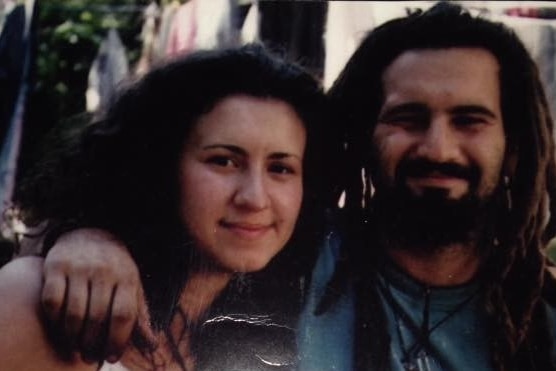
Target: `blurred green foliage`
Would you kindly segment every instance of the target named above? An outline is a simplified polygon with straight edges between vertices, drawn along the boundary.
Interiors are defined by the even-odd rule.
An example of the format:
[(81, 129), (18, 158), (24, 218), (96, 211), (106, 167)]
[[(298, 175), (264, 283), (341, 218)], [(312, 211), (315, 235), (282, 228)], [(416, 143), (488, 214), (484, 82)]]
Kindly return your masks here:
[(131, 65), (137, 60), (140, 49), (139, 36), (143, 20), (142, 8), (149, 0), (44, 0), (38, 2), (37, 17), (38, 15), (37, 33), (36, 64), (34, 93), (48, 100), (49, 109), (58, 119), (67, 117), (82, 112), (85, 107), (84, 95), (87, 84), (88, 71), (100, 44), (110, 28), (117, 28), (121, 38), (128, 51), (128, 58)]
[(88, 74), (101, 42), (107, 34), (110, 28), (116, 28), (127, 51), (130, 68), (138, 60), (141, 48), (140, 34), (143, 22), (143, 9), (152, 0), (37, 0), (34, 31), (34, 62), (32, 70), (31, 88), (28, 101), (23, 143), (20, 154), (18, 177), (24, 176), (27, 169), (31, 166), (38, 156), (37, 151), (45, 134), (60, 122), (82, 114), (85, 110), (85, 94), (88, 82)]

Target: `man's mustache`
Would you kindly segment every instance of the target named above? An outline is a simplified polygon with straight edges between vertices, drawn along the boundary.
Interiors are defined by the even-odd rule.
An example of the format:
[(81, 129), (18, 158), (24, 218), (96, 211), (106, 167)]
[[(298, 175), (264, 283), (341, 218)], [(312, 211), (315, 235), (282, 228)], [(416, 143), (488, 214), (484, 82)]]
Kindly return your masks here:
[(464, 166), (456, 163), (448, 162), (442, 163), (430, 161), (426, 159), (404, 159), (399, 165), (397, 171), (397, 179), (402, 180), (408, 177), (424, 177), (434, 173), (436, 174), (464, 179), (470, 182), (475, 182), (479, 179), (480, 171), (476, 166)]

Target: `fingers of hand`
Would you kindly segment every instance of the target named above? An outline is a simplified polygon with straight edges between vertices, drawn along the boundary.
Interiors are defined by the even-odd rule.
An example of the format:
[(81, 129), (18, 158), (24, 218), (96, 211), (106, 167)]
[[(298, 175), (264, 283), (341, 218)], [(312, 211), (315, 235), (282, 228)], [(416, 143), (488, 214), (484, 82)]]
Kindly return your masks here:
[(111, 309), (111, 301), (115, 288), (101, 278), (93, 282), (89, 283), (89, 294), (88, 309), (83, 322), (83, 326), (80, 331), (80, 341), (79, 348), (81, 352), (83, 360), (90, 362), (98, 361), (103, 359), (107, 340), (107, 335), (108, 321)]
[(128, 344), (134, 327), (137, 320), (137, 298), (134, 291), (126, 287), (120, 287), (115, 291), (112, 302), (111, 315), (109, 319), (107, 342), (105, 353), (109, 362), (114, 362), (118, 360), (125, 350)]
[(81, 351), (83, 360), (90, 361), (98, 360), (108, 355), (119, 358), (126, 346), (137, 318), (137, 293), (141, 287), (138, 270), (133, 260), (124, 246), (110, 235), (100, 230), (90, 229), (81, 229), (62, 235), (46, 257), (44, 270), (45, 282), (42, 297), (45, 313), (55, 331), (59, 332), (70, 351)]
[(68, 339), (69, 345), (77, 349), (80, 343), (81, 331), (87, 318), (88, 304), (90, 292), (90, 286), (87, 280), (75, 277), (67, 281), (67, 290), (66, 294), (65, 307), (63, 311), (62, 324), (63, 331)]
[(52, 272), (45, 275), (45, 279), (41, 297), (43, 309), (47, 319), (48, 320), (54, 323), (58, 322), (62, 316), (62, 312), (66, 295), (67, 285), (67, 281), (65, 275), (60, 272)]

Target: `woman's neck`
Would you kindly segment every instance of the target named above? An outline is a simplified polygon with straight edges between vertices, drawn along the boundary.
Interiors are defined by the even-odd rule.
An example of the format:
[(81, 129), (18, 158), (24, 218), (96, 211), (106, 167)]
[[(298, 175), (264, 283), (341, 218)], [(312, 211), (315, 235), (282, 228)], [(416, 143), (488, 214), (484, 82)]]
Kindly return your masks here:
[[(181, 294), (167, 333), (166, 331), (162, 331), (157, 334), (157, 347), (147, 358), (141, 349), (130, 347), (122, 359), (122, 363), (131, 370), (143, 370), (152, 369), (154, 364), (165, 365), (165, 369), (176, 369), (176, 365), (181, 361), (186, 370), (194, 370), (196, 361), (192, 349), (192, 341), (193, 329), (203, 316), (210, 308), (218, 296), (231, 280), (233, 273), (216, 270), (204, 266), (191, 270)], [(180, 353), (177, 357), (175, 352)]]
[(201, 316), (205, 313), (217, 297), (230, 281), (232, 277), (232, 273), (219, 271), (209, 270), (211, 271), (200, 271), (192, 272), (189, 276), (179, 301), (179, 305), (187, 319), (193, 323), (197, 322)]

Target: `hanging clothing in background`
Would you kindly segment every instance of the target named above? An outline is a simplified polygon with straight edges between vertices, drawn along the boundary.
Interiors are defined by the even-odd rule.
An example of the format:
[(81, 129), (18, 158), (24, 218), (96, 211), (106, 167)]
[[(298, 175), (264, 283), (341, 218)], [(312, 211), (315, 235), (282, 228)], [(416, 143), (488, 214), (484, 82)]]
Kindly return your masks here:
[[(398, 2), (341, 2), (337, 1), (329, 3), (326, 25), (325, 43), (326, 47), (326, 59), (323, 85), (327, 88), (331, 86), (367, 32), (383, 23), (392, 19), (405, 16), (418, 8), (425, 10), (434, 4), (434, 2), (425, 2), (409, 1), (404, 3)], [(481, 2), (479, 9), (473, 6), (469, 7), (471, 11), (479, 11), (481, 15), (491, 20), (501, 22), (515, 31), (531, 54), (537, 64), (553, 117), (556, 117), (556, 20), (546, 19), (556, 11), (556, 7), (529, 8), (516, 12), (516, 8), (508, 8), (498, 2)]]
[(236, 24), (240, 32), (241, 44), (253, 43), (259, 41), (259, 26), (260, 22), (259, 15), (258, 1), (254, 0), (250, 1), (247, 0), (243, 2), (240, 0), (239, 7), (238, 17), (236, 20)]
[(367, 2), (350, 2), (346, 3), (338, 2), (331, 2), (328, 6), (328, 12), (326, 22), (325, 47), (326, 55), (323, 84), (326, 89), (330, 87), (344, 67), (346, 63), (368, 31), (376, 25), (375, 17), (374, 4)]
[(140, 37), (142, 41), (142, 48), (140, 58), (135, 68), (135, 75), (142, 75), (149, 71), (152, 65), (156, 60), (155, 50), (154, 47), (157, 36), (160, 17), (160, 9), (156, 2), (151, 2), (145, 9), (143, 13), (144, 21)]
[(22, 79), (23, 66), (22, 61), (26, 50), (24, 40), (24, 30), (26, 19), (25, 9), (23, 5), (19, 5), (13, 9), (6, 18), (5, 25), (0, 36), (0, 143), (3, 142), (12, 118)]
[(155, 57), (155, 63), (165, 58), (170, 36), (170, 30), (175, 17), (177, 12), (180, 7), (180, 4), (178, 0), (174, 0), (168, 4), (164, 5), (164, 6), (161, 12), (160, 21), (157, 34), (153, 46), (153, 54)]
[(251, 0), (236, 0), (235, 7), (235, 12), (234, 16), (232, 20), (233, 26), (236, 30), (241, 30), (249, 12), (252, 6), (257, 1)]
[(538, 67), (541, 80), (544, 85), (547, 98), (551, 111), (553, 117), (556, 117), (556, 21), (503, 15), (504, 16), (492, 16), (491, 18), (496, 21), (500, 21), (513, 29), (525, 45)]
[[(17, 6), (9, 15), (0, 36), (0, 82), (2, 113), (1, 111), (2, 129), (0, 159), (0, 215), (5, 215), (5, 211), (10, 207), (15, 186), (19, 154), (23, 132), (25, 110), (29, 88), (29, 82), (33, 53), (33, 25), (35, 9), (35, 0), (27, 0), (24, 5)], [(3, 237), (9, 237), (14, 231), (13, 226), (6, 224), (12, 221), (2, 218), (0, 222), (0, 232)]]
[(258, 3), (260, 22), (259, 38), (268, 48), (289, 60), (299, 63), (317, 77), (321, 78), (323, 74), (325, 54), (323, 36), (328, 3), (324, 1), (296, 2), (268, 1), (262, 1)]
[[(249, 42), (262, 42), (272, 51), (291, 61), (297, 62), (309, 70), (318, 78), (322, 78), (324, 66), (324, 48), (323, 35), (328, 3), (326, 1), (296, 2), (242, 0), (190, 0), (180, 5), (175, 1), (164, 6), (154, 44), (158, 50), (166, 49), (166, 56), (156, 56), (157, 61), (174, 58), (197, 50), (236, 47)], [(146, 20), (145, 27), (148, 27), (147, 22), (153, 22)]]
[(88, 112), (95, 112), (103, 109), (110, 103), (119, 84), (128, 76), (129, 68), (125, 50), (118, 33), (115, 29), (110, 29), (106, 37), (102, 42), (96, 57), (92, 64), (89, 74), (89, 85), (86, 94), (86, 103)]
[(214, 49), (232, 47), (238, 46), (240, 40), (239, 35), (239, 31), (235, 26), (235, 21), (237, 9), (237, 3), (233, 0), (190, 0), (197, 2), (196, 8), (197, 28), (197, 32), (195, 40), (195, 49)]
[[(171, 30), (174, 19), (180, 7), (179, 1), (175, 0), (160, 8), (155, 1), (150, 3), (143, 12), (144, 21), (141, 33), (142, 46), (140, 58), (134, 68), (134, 72), (136, 76), (140, 76), (146, 73), (156, 65), (167, 59), (167, 50), (169, 47)], [(172, 47), (176, 46), (182, 42), (181, 36), (181, 31), (175, 30), (179, 33), (173, 34)], [(186, 8), (185, 14), (189, 11)]]
[(205, 49), (214, 49), (232, 47), (240, 45), (240, 32), (235, 26), (234, 20), (237, 9), (237, 4), (235, 0), (190, 0), (180, 6), (173, 18), (168, 38), (167, 51), (167, 55), (171, 58), (180, 55), (186, 55), (196, 50)]
[(0, 32), (2, 31), (7, 17), (15, 7), (16, 5), (15, 0), (0, 0)]
[(516, 7), (508, 8), (504, 10), (504, 14), (512, 16), (545, 19), (556, 19), (556, 8), (552, 7), (547, 7), (541, 6), (539, 7)]
[(325, 88), (329, 88), (334, 82), (357, 47), (369, 31), (383, 23), (392, 19), (406, 16), (409, 12), (414, 11), (416, 7), (429, 7), (431, 2), (408, 1), (403, 3), (398, 1), (391, 2), (351, 1), (331, 1), (328, 6), (328, 12), (326, 18), (325, 47), (326, 55), (323, 84)]
[(195, 41), (197, 30), (196, 7), (197, 0), (189, 0), (189, 1), (181, 5), (174, 16), (169, 30), (168, 43), (166, 49), (166, 55), (171, 58), (183, 54), (187, 54), (191, 52), (195, 49)]

